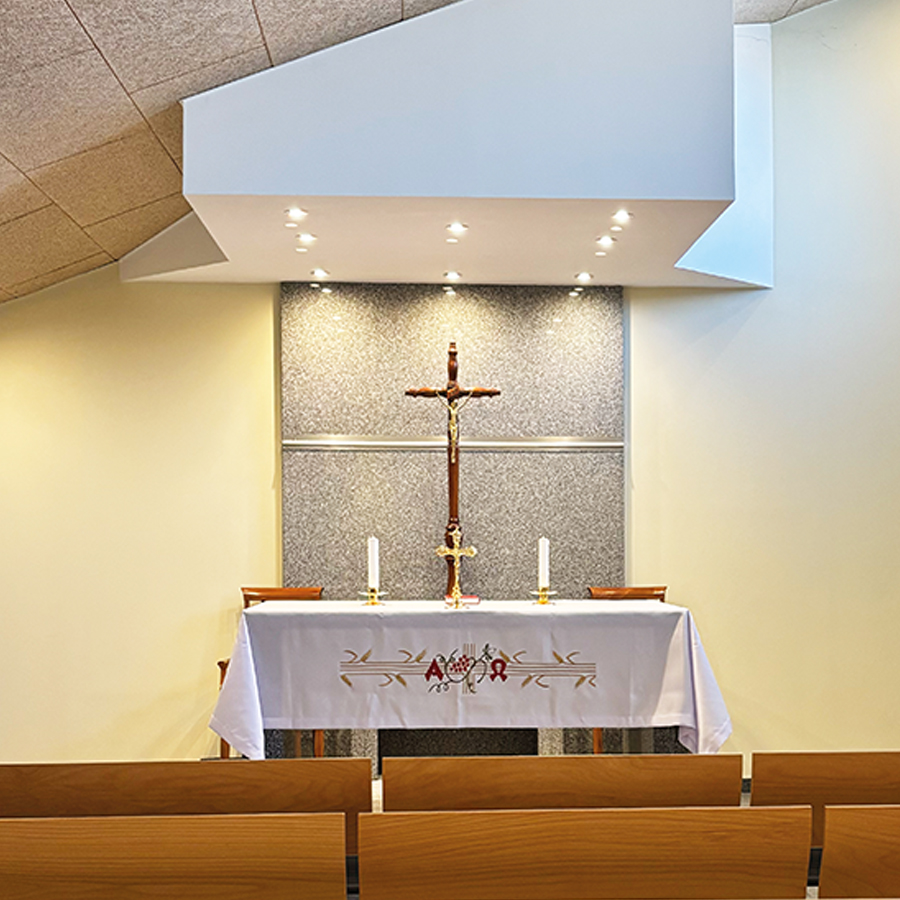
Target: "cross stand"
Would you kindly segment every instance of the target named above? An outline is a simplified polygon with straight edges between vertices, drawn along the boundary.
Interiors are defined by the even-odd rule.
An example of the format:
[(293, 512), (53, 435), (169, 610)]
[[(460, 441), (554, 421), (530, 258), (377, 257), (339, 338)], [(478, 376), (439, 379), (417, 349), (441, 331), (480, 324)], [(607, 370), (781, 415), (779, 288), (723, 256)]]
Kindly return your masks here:
[(446, 595), (452, 599), (456, 609), (460, 606), (461, 591), (459, 581), (460, 557), (476, 555), (475, 547), (462, 547), (462, 534), (459, 515), (459, 437), (458, 414), (462, 407), (472, 398), (499, 396), (500, 390), (484, 388), (461, 389), (458, 382), (458, 353), (455, 342), (451, 342), (448, 351), (448, 382), (445, 389), (424, 388), (407, 390), (405, 395), (415, 397), (440, 398), (448, 412), (448, 444), (447, 449), (448, 471), (448, 501), (449, 515), (442, 547), (437, 548), (435, 552), (446, 560), (448, 568)]

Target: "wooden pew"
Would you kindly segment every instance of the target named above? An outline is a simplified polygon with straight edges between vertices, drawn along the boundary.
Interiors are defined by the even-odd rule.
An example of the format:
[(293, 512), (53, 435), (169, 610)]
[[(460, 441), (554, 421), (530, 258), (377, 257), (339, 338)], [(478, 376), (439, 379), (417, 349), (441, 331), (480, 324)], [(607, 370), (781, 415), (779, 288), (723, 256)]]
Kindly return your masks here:
[(735, 806), (741, 804), (742, 766), (740, 754), (720, 755), (672, 755), (508, 757), (385, 758), (382, 762), (384, 811), (417, 810), (512, 809), (610, 807)]
[(900, 897), (900, 806), (867, 805), (863, 806), (827, 806), (825, 810), (824, 844), (818, 896), (822, 898), (873, 897)]
[(343, 812), (346, 816), (346, 845), (348, 854), (356, 854), (358, 812), (371, 810), (371, 765), (369, 759), (331, 758), (252, 761), (195, 761), (0, 765), (0, 818), (36, 817), (127, 816), (323, 812)]
[(337, 813), (316, 814), (263, 815), (39, 818), (0, 819), (0, 895), (6, 900), (120, 900), (154, 897), (229, 900), (259, 897), (268, 900), (345, 900), (344, 815)]
[(600, 900), (715, 898), (805, 898), (810, 822), (809, 807), (759, 809), (735, 808), (466, 811), (366, 814), (360, 816), (360, 900)]
[(823, 842), (825, 805), (900, 803), (900, 752), (811, 752), (807, 753), (753, 753), (752, 761), (751, 806), (810, 804), (813, 809), (812, 847), (821, 847)]

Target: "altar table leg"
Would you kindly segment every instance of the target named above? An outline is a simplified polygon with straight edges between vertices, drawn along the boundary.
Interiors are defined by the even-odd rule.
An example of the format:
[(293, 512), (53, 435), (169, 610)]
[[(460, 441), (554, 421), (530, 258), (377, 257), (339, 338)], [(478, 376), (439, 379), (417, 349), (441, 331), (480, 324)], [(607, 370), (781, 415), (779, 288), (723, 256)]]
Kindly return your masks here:
[(324, 730), (320, 729), (316, 729), (313, 733), (313, 749), (314, 757), (321, 758), (319, 757), (324, 757)]
[(602, 728), (593, 728), (593, 754), (603, 754), (603, 743)]

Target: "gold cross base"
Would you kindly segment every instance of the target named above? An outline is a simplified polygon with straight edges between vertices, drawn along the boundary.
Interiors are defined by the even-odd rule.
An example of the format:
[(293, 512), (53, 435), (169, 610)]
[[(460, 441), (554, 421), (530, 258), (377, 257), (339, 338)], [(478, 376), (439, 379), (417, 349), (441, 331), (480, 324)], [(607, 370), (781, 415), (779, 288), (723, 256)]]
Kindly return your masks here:
[(554, 602), (549, 598), (556, 595), (557, 591), (550, 591), (549, 587), (543, 587), (538, 589), (538, 591), (531, 591), (530, 594), (537, 597), (535, 603), (539, 605), (547, 605)]

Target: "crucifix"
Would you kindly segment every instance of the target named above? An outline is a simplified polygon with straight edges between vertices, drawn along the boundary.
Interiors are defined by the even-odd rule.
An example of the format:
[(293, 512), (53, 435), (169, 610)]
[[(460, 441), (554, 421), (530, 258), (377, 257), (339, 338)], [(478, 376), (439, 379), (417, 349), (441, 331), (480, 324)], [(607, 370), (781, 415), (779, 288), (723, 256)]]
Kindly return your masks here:
[(447, 410), (448, 416), (447, 434), (448, 438), (447, 452), (448, 466), (448, 495), (449, 517), (445, 532), (444, 545), (436, 549), (437, 554), (445, 559), (448, 565), (447, 588), (446, 593), (458, 607), (462, 596), (459, 581), (460, 558), (464, 556), (471, 557), (477, 553), (474, 547), (462, 547), (462, 534), (459, 516), (459, 411), (473, 398), (498, 396), (501, 392), (496, 389), (480, 388), (462, 389), (458, 382), (458, 353), (455, 342), (451, 342), (448, 351), (448, 382), (445, 389), (424, 388), (407, 390), (406, 396), (439, 398)]

